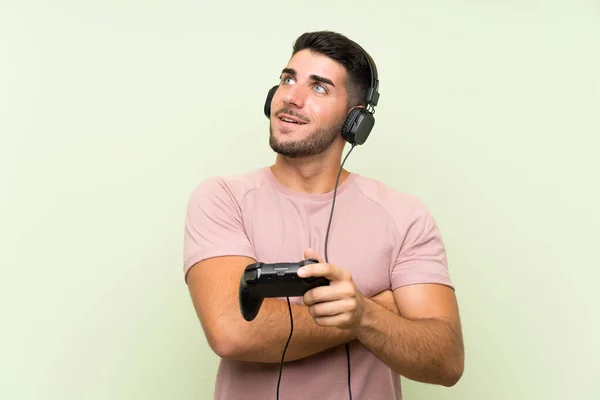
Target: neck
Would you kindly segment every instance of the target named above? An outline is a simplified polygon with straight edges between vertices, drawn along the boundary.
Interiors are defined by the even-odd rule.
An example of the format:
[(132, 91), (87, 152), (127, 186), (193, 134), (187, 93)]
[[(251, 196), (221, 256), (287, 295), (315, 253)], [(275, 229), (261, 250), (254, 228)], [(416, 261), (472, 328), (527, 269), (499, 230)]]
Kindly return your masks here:
[[(273, 174), (283, 185), (293, 190), (304, 193), (313, 194), (321, 194), (330, 192), (334, 190), (337, 177), (340, 168), (343, 145), (338, 148), (331, 147), (328, 151), (320, 155), (296, 159), (291, 159), (278, 154), (276, 158), (275, 164), (270, 167)], [(342, 184), (349, 175), (349, 171), (343, 169), (340, 176), (338, 187)]]

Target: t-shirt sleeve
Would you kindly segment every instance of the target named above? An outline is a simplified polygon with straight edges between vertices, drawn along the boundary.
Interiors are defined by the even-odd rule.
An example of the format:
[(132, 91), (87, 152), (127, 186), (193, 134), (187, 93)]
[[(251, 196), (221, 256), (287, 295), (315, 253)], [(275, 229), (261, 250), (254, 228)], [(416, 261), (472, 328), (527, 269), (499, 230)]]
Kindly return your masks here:
[(439, 228), (430, 212), (423, 205), (419, 204), (410, 220), (401, 233), (402, 241), (396, 260), (391, 272), (391, 281), (392, 289), (412, 284), (433, 283), (445, 285), (454, 288), (449, 275), (446, 251)]
[(255, 252), (245, 232), (240, 205), (230, 187), (221, 178), (211, 178), (201, 183), (192, 193), (189, 199), (185, 219), (184, 244), (184, 277), (186, 277), (190, 268), (200, 261), (217, 256), (246, 256), (255, 259)]

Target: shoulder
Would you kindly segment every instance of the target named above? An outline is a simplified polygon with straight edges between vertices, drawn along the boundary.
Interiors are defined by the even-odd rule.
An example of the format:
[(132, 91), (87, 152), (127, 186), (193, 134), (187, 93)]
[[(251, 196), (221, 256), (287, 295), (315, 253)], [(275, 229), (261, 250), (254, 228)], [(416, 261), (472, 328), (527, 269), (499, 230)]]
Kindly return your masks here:
[(362, 194), (378, 207), (382, 209), (392, 223), (401, 241), (410, 240), (428, 235), (439, 235), (437, 222), (427, 205), (419, 198), (414, 195), (392, 187), (378, 180), (359, 176), (356, 182)]
[(205, 179), (198, 184), (192, 191), (190, 197), (190, 202), (209, 200), (225, 200), (232, 201), (236, 203), (240, 203), (248, 193), (259, 188), (263, 183), (266, 177), (265, 168), (259, 168), (244, 173), (229, 175), (212, 176)]
[(364, 196), (387, 212), (391, 218), (395, 220), (397, 223), (410, 221), (430, 214), (429, 210), (423, 201), (416, 196), (392, 187), (378, 180), (359, 175), (355, 181), (356, 184)]

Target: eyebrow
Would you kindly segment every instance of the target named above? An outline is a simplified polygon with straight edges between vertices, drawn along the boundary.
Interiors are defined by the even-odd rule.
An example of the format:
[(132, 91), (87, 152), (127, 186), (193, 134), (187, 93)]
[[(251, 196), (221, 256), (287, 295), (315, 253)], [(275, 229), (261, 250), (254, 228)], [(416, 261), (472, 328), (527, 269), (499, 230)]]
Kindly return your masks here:
[[(313, 74), (309, 76), (311, 77), (310, 78), (315, 81), (320, 82), (331, 85), (333, 87), (335, 87), (334, 83), (330, 80), (330, 79)], [(284, 74), (288, 74), (294, 76), (296, 76), (296, 70), (292, 68), (284, 68), (282, 71), (282, 75)]]

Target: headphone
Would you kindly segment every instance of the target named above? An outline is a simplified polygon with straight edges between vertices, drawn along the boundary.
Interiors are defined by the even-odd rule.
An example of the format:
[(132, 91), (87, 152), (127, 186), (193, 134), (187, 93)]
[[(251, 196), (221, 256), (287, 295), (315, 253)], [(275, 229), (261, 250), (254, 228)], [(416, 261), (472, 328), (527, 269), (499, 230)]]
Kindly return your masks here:
[[(374, 114), (374, 108), (377, 104), (380, 96), (378, 90), (379, 84), (377, 70), (375, 65), (368, 53), (359, 45), (355, 43), (365, 57), (370, 70), (370, 74), (371, 82), (365, 98), (366, 102), (366, 107), (358, 107), (351, 110), (344, 123), (341, 132), (342, 136), (345, 140), (353, 145), (361, 145), (366, 141), (375, 123)], [(264, 107), (264, 113), (266, 117), (270, 119), (271, 104), (273, 97), (279, 86), (280, 85), (276, 85), (269, 90)]]

